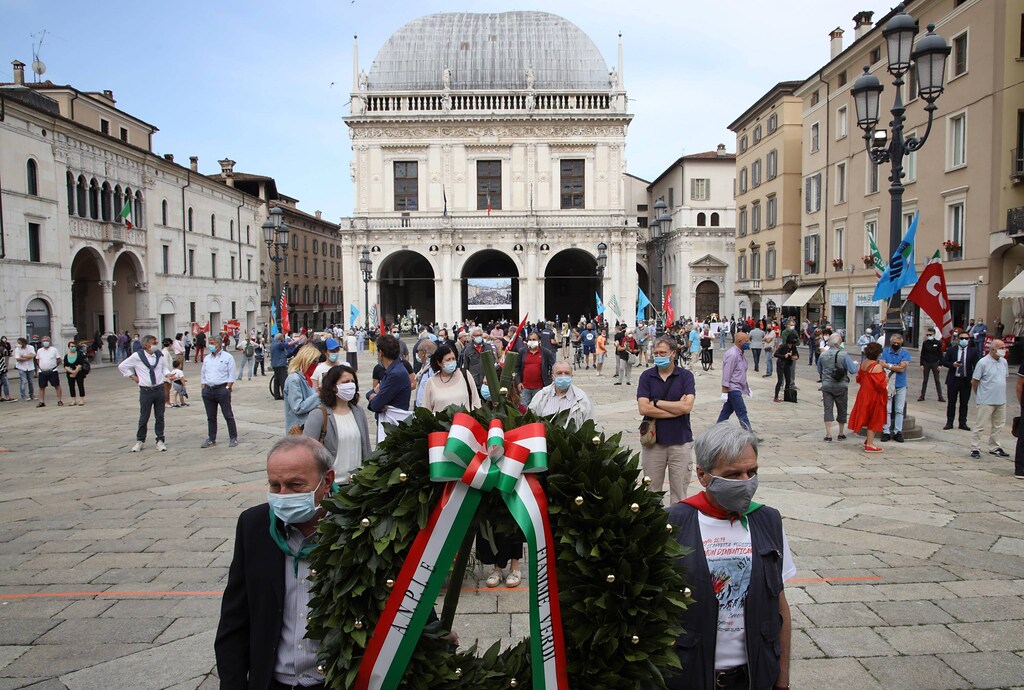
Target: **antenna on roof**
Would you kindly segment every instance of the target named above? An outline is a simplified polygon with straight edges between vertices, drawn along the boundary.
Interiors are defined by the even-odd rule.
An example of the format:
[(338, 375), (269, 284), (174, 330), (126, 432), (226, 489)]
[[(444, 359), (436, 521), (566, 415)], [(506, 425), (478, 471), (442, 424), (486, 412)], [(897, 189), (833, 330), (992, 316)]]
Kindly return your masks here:
[(31, 68), (35, 76), (35, 81), (38, 82), (40, 76), (44, 74), (46, 70), (46, 65), (39, 58), (39, 53), (47, 34), (47, 29), (43, 31), (30, 36), (34, 39), (38, 36), (39, 38), (38, 42), (33, 42), (32, 55), (33, 53), (33, 60)]

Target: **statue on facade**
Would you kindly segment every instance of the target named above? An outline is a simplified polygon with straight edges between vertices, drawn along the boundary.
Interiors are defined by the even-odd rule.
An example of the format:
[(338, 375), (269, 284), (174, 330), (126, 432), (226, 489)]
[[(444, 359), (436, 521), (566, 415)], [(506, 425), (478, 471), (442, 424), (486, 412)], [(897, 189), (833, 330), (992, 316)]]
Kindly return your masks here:
[(365, 70), (361, 70), (358, 77), (358, 90), (363, 91), (367, 90), (368, 86), (368, 76)]
[(451, 88), (452, 71), (449, 67), (445, 67), (442, 73), (442, 86), (445, 91), (449, 91)]
[(618, 83), (618, 73), (616, 68), (612, 67), (609, 74), (610, 86), (613, 90), (617, 87)]
[(441, 101), (442, 111), (446, 114), (450, 113), (452, 104), (452, 99), (450, 94), (446, 90), (441, 97)]
[(533, 90), (535, 82), (535, 74), (532, 65), (528, 65), (525, 75), (526, 77), (526, 86), (527, 90)]

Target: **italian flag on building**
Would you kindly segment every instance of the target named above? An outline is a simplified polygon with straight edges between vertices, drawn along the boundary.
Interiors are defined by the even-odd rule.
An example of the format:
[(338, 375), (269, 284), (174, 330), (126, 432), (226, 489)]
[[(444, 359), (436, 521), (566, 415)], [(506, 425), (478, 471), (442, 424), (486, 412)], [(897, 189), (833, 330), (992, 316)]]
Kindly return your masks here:
[(119, 218), (125, 222), (126, 226), (129, 230), (133, 228), (133, 224), (129, 218), (131, 211), (131, 200), (126, 200), (125, 204), (119, 214)]

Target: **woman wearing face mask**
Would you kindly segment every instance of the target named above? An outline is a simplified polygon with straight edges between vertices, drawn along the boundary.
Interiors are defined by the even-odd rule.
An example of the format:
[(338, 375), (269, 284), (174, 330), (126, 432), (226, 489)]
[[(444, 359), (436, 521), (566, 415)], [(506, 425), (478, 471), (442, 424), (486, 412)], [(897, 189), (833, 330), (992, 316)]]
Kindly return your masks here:
[(286, 433), (294, 435), (300, 433), (310, 411), (316, 408), (319, 404), (319, 398), (306, 376), (305, 372), (319, 360), (321, 353), (314, 345), (308, 344), (301, 347), (289, 363), (288, 372), (283, 391), (284, 399), (285, 427)]
[(62, 362), (71, 396), (70, 406), (85, 406), (85, 393), (84, 382), (86, 375), (83, 368), (84, 355), (79, 350), (75, 342), (69, 340), (67, 350)]
[[(359, 405), (358, 380), (355, 372), (346, 362), (332, 368), (323, 376), (319, 397), (320, 405), (308, 413), (302, 435), (321, 440), (334, 459), (333, 467), (339, 484), (348, 483), (350, 475), (359, 468), (370, 452), (369, 430), (365, 413)], [(325, 414), (327, 418), (327, 427), (324, 431)]]
[(882, 449), (874, 445), (875, 435), (881, 433), (887, 419), (888, 395), (888, 381), (884, 370), (878, 360), (882, 353), (882, 346), (875, 341), (865, 346), (864, 357), (859, 368), (856, 380), (860, 386), (855, 403), (849, 418), (849, 428), (856, 431), (863, 427), (867, 428), (867, 436), (863, 446), (866, 453), (881, 453)]
[(774, 355), (777, 361), (776, 365), (777, 381), (774, 396), (774, 402), (781, 402), (779, 394), (784, 384), (787, 390), (793, 386), (795, 366), (800, 357), (798, 348), (799, 342), (798, 336), (794, 333), (790, 333), (787, 337), (786, 342), (778, 347)]
[(472, 378), (465, 369), (460, 369), (454, 352), (450, 346), (445, 345), (437, 348), (431, 356), (428, 362), (433, 373), (426, 382), (422, 400), (417, 404), (436, 414), (451, 405), (457, 405), (469, 411), (479, 408), (481, 404), (480, 397)]

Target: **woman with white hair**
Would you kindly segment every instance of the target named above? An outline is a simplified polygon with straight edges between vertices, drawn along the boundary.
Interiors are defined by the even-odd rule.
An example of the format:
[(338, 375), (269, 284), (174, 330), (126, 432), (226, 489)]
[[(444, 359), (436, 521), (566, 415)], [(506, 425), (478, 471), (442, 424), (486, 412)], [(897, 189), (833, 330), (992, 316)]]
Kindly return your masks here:
[(832, 442), (832, 423), (838, 420), (838, 440), (846, 440), (845, 430), (847, 419), (848, 399), (850, 376), (857, 374), (857, 363), (846, 353), (844, 339), (840, 333), (835, 333), (827, 338), (827, 348), (820, 354), (817, 364), (820, 379), (824, 410), (825, 442)]

